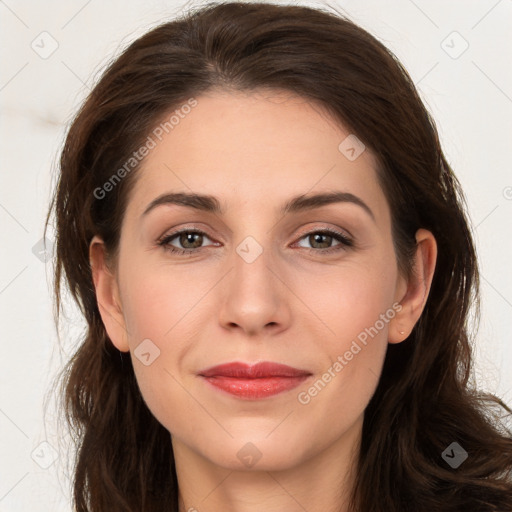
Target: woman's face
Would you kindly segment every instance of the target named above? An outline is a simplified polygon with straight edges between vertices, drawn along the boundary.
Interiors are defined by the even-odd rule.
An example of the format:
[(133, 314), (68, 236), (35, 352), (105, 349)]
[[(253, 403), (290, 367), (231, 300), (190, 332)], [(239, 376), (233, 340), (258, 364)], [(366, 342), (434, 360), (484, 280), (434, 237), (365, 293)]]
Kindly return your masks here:
[[(323, 111), (302, 98), (283, 93), (217, 93), (196, 97), (197, 104), (159, 139), (146, 157), (128, 203), (121, 231), (119, 256), (113, 280), (96, 264), (95, 281), (101, 313), (110, 338), (120, 351), (130, 351), (140, 391), (153, 414), (172, 434), (173, 444), (224, 468), (288, 469), (347, 439), (357, 439), (365, 409), (378, 383), (388, 342), (398, 342), (407, 337), (418, 313), (406, 304), (408, 284), (399, 276), (392, 240), (389, 205), (377, 181), (376, 162), (371, 153)], [(229, 377), (208, 379), (200, 374), (209, 367), (232, 362), (252, 364), (263, 361), (289, 365), (310, 375), (300, 379), (275, 377), (258, 386), (254, 379), (232, 383), (234, 394), (211, 384), (215, 381), (230, 387)], [(156, 199), (175, 193), (212, 196), (221, 211), (192, 207)], [(303, 201), (310, 196), (339, 193), (341, 201), (321, 203)], [(272, 394), (283, 382), (285, 390)], [(324, 230), (340, 232), (340, 238)], [(211, 199), (195, 203), (210, 205)], [(182, 255), (170, 249), (189, 251)], [(189, 234), (174, 236), (179, 230)]]

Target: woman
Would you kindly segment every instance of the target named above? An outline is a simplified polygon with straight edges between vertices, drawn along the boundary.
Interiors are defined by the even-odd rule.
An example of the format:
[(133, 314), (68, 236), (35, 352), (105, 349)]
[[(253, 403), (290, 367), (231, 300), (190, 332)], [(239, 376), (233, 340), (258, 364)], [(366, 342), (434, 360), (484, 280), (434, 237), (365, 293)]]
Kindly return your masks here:
[(478, 266), (459, 184), (442, 152), (435, 127), (406, 71), (389, 51), (371, 35), (343, 17), (306, 7), (234, 2), (204, 7), (181, 19), (160, 25), (133, 43), (108, 68), (72, 123), (61, 155), (59, 184), (48, 215), (55, 214), (57, 238), (55, 293), (59, 307), (61, 279), (67, 282), (87, 321), (89, 330), (65, 371), (65, 407), (78, 441), (73, 500), (77, 511), (217, 511), (407, 511), (512, 510), (512, 438), (493, 406), (512, 411), (496, 397), (483, 395), (469, 385), (472, 365), (467, 319), (469, 305), (478, 303)]

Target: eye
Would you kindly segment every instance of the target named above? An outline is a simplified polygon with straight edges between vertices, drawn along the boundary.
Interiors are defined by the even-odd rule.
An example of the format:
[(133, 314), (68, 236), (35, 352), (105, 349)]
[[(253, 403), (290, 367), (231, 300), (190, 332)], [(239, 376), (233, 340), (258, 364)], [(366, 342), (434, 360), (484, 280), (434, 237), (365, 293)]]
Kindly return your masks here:
[[(161, 246), (166, 250), (172, 253), (181, 254), (191, 254), (201, 248), (202, 242), (205, 237), (209, 240), (209, 239), (205, 233), (199, 230), (193, 230), (189, 229), (176, 232), (165, 236), (157, 242)], [(184, 249), (171, 245), (171, 241), (175, 239), (184, 247)]]
[[(325, 253), (329, 253), (340, 250), (345, 250), (350, 247), (354, 246), (353, 240), (345, 234), (331, 229), (324, 229), (322, 230), (312, 231), (302, 236), (300, 240), (306, 239), (313, 247), (311, 248), (304, 247), (309, 251)], [(333, 240), (340, 242), (336, 245), (330, 246)], [(322, 247), (314, 247), (316, 245), (320, 245)]]
[[(202, 244), (205, 238), (209, 240), (207, 234), (202, 231), (195, 229), (186, 229), (163, 236), (157, 243), (165, 250), (174, 254), (185, 255), (191, 255), (198, 252), (203, 248)], [(300, 246), (311, 252), (318, 253), (329, 253), (349, 248), (355, 246), (353, 241), (347, 234), (330, 229), (322, 229), (307, 233), (300, 238), (299, 241), (306, 239), (312, 245), (319, 245), (322, 247), (313, 247), (311, 248)], [(175, 239), (182, 247), (176, 247), (171, 243)], [(337, 245), (331, 246), (333, 240), (338, 241)]]

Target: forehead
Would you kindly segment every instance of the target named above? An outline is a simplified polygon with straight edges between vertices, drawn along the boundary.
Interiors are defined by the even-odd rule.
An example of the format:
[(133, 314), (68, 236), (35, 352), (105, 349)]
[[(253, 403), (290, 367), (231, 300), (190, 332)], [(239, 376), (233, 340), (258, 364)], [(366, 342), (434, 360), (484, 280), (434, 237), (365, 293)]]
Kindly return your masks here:
[[(219, 197), (223, 209), (240, 211), (245, 208), (254, 212), (254, 207), (281, 205), (291, 196), (328, 191), (345, 191), (361, 197), (367, 203), (372, 203), (377, 215), (386, 213), (386, 202), (377, 180), (375, 158), (367, 148), (355, 159), (347, 158), (346, 147), (352, 143), (354, 136), (343, 126), (332, 118), (319, 104), (285, 91), (260, 91), (251, 93), (231, 92), (211, 92), (196, 98), (197, 104), (158, 132), (160, 137), (151, 136), (155, 144), (143, 161), (126, 214), (140, 215), (152, 200), (163, 193), (178, 191), (213, 195)], [(171, 118), (172, 111), (165, 119)]]

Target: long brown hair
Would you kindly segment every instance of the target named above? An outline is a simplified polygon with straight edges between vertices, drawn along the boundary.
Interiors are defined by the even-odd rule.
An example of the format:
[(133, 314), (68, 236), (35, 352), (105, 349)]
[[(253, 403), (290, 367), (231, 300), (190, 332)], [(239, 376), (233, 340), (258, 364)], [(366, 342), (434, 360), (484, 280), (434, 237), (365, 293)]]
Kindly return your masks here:
[[(107, 336), (97, 305), (87, 250), (94, 235), (100, 235), (115, 262), (124, 211), (140, 165), (122, 177), (103, 198), (97, 192), (144, 142), (158, 122), (190, 99), (215, 88), (245, 91), (267, 88), (291, 91), (323, 106), (375, 153), (379, 163), (378, 178), (391, 208), (394, 244), (401, 273), (410, 277), (416, 230), (423, 227), (434, 233), (438, 246), (438, 258), (430, 294), (421, 318), (406, 341), (389, 346), (380, 382), (365, 412), (362, 440), (351, 506), (357, 512), (512, 510), (512, 434), (499, 417), (499, 411), (512, 412), (499, 398), (478, 392), (474, 383), (468, 309), (473, 304), (478, 315), (479, 279), (477, 260), (460, 185), (443, 155), (435, 126), (408, 74), (394, 55), (374, 37), (338, 13), (301, 6), (232, 2), (201, 6), (178, 19), (161, 24), (130, 44), (108, 67), (72, 121), (61, 155), (59, 179), (46, 222), (54, 213), (56, 233), (55, 286), (57, 321), (62, 308), (61, 281), (65, 281), (89, 326), (79, 346), (62, 373), (63, 408), (77, 444), (73, 502), (78, 512), (178, 511), (178, 487), (169, 432), (151, 415), (138, 389), (129, 353), (120, 353)], [(456, 441), (469, 456), (457, 469), (448, 464), (442, 453)]]

